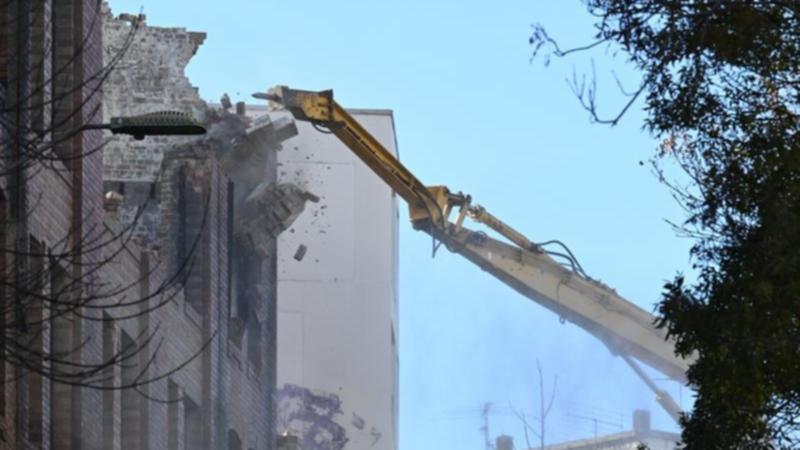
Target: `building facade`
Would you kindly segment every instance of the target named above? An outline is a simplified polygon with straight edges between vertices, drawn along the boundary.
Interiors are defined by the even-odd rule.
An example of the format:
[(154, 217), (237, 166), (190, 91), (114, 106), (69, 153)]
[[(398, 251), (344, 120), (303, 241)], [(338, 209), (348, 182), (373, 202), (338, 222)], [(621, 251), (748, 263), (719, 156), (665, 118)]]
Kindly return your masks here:
[[(367, 449), (396, 450), (398, 442), (398, 321), (398, 221), (397, 198), (391, 189), (333, 135), (320, 133), (308, 123), (297, 122), (298, 135), (285, 141), (278, 155), (278, 181), (297, 185), (319, 197), (278, 240), (278, 430), (303, 436), (304, 449)], [(394, 121), (390, 110), (349, 110), (388, 150), (397, 155)], [(286, 112), (272, 112), (270, 117), (280, 117)]]
[[(87, 243), (101, 234), (104, 217), (102, 205), (102, 156), (96, 152), (103, 136), (97, 131), (75, 132), (81, 125), (96, 120), (101, 99), (97, 80), (85, 75), (102, 69), (102, 46), (98, 4), (89, 0), (10, 2), (0, 5), (0, 115), (0, 145), (2, 168), (0, 179), (0, 275), (1, 279), (3, 360), (0, 364), (0, 448), (65, 448), (81, 444), (76, 430), (86, 430), (87, 439), (101, 439), (95, 424), (102, 420), (101, 409), (79, 407), (76, 397), (83, 392), (82, 387), (53, 383), (43, 373), (57, 373), (66, 381), (76, 381), (67, 368), (89, 367), (104, 352), (102, 339), (89, 339), (103, 333), (96, 310), (81, 307), (79, 301), (88, 297), (85, 291), (65, 287), (69, 280), (86, 279), (104, 255)], [(85, 398), (101, 402), (101, 391), (94, 391)], [(62, 293), (68, 294), (75, 304), (55, 298)]]
[(675, 433), (656, 430), (651, 428), (649, 411), (643, 410), (636, 410), (633, 415), (633, 428), (627, 431), (557, 444), (545, 446), (545, 450), (638, 450), (642, 444), (651, 450), (675, 450), (680, 448), (680, 435)]
[[(0, 31), (0, 138), (3, 153), (0, 201), (0, 293), (3, 299), (0, 410), (0, 449), (271, 449), (275, 447), (274, 414), (277, 250), (275, 236), (302, 211), (306, 198), (301, 190), (277, 189), (277, 151), (282, 141), (296, 133), (292, 120), (254, 121), (225, 109), (208, 108), (182, 71), (205, 37), (179, 28), (148, 27), (142, 16), (114, 15), (96, 0), (11, 1), (0, 5), (5, 26)], [(206, 125), (209, 134), (199, 138), (158, 137), (139, 141), (86, 129), (86, 125), (107, 122), (111, 117), (135, 115), (165, 109), (189, 112)], [(259, 214), (240, 221), (247, 205), (259, 205)]]

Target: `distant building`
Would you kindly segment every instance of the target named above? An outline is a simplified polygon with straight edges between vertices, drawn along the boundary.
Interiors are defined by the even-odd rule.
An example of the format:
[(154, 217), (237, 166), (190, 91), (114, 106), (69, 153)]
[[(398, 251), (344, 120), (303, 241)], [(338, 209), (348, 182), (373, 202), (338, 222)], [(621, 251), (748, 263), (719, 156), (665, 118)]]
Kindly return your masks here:
[(633, 430), (590, 438), (572, 441), (546, 446), (545, 450), (637, 450), (640, 444), (645, 444), (651, 450), (675, 450), (680, 439), (680, 435), (675, 433), (660, 431), (651, 429), (649, 411), (638, 410), (634, 413)]
[[(278, 181), (291, 183), (320, 197), (319, 203), (311, 203), (290, 229), (278, 237), (278, 432), (287, 431), (304, 437), (303, 450), (398, 450), (398, 221), (397, 198), (390, 188), (334, 136), (321, 133), (308, 123), (297, 121), (298, 135), (283, 142), (278, 158)], [(385, 110), (359, 110), (348, 111), (393, 154), (398, 155), (392, 111)], [(287, 112), (269, 112), (273, 120), (288, 116)], [(266, 114), (265, 108), (250, 107), (251, 114)]]

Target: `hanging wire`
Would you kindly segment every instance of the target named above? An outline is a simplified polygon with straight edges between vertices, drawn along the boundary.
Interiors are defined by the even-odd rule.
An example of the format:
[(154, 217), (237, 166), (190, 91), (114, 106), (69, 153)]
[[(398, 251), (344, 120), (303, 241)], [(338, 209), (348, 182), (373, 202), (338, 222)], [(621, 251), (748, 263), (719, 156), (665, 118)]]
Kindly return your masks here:
[(569, 265), (570, 269), (584, 278), (591, 281), (596, 281), (587, 274), (573, 253), (566, 244), (559, 240), (554, 239), (538, 243), (533, 244), (539, 248), (550, 245), (556, 245), (562, 248), (565, 253), (544, 249), (542, 250), (548, 255), (559, 258), (565, 259)]

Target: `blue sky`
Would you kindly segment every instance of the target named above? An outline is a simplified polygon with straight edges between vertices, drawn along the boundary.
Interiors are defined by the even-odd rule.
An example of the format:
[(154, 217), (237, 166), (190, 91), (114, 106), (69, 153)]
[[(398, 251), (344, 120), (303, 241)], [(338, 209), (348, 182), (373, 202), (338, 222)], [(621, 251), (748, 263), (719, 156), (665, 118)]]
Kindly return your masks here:
[[(681, 220), (682, 212), (641, 161), (650, 158), (658, 142), (642, 130), (641, 104), (634, 107), (617, 128), (591, 124), (564, 81), (575, 69), (579, 73), (591, 71), (588, 55), (544, 66), (541, 60), (531, 63), (528, 41), (532, 23), (540, 22), (567, 45), (589, 42), (593, 23), (579, 0), (510, 0), (503, 2), (464, 0), (385, 0), (381, 1), (263, 0), (111, 0), (114, 13), (144, 11), (150, 24), (183, 27), (209, 34), (187, 72), (205, 99), (216, 100), (227, 91), (233, 100), (250, 100), (249, 94), (280, 83), (303, 89), (334, 88), (339, 102), (347, 107), (394, 109), (400, 153), (405, 164), (427, 184), (443, 184), (472, 194), (476, 201), (535, 240), (560, 239), (571, 247), (589, 274), (606, 282), (632, 301), (651, 311), (665, 280), (688, 267), (688, 240), (677, 238), (663, 219)], [(628, 429), (633, 408), (651, 408), (654, 426), (675, 429), (646, 388), (619, 358), (612, 357), (604, 346), (574, 325), (563, 325), (551, 314), (457, 256), (443, 250), (431, 260), (429, 238), (402, 222), (400, 256), (400, 448), (481, 449), (480, 405), (492, 401), (498, 408), (490, 417), (490, 435), (512, 434), (520, 448), (523, 440), (520, 422), (508, 414), (509, 405), (531, 412), (538, 401), (537, 359), (541, 362), (549, 385), (557, 374), (556, 405), (548, 421), (548, 443), (593, 435), (592, 417), (599, 419), (599, 433), (621, 430), (614, 423)], [(601, 51), (593, 54), (599, 76), (599, 101), (611, 114), (621, 101), (609, 72), (612, 68), (633, 87), (639, 77), (625, 66), (623, 59)], [(680, 395), (673, 383), (663, 382), (663, 386)]]

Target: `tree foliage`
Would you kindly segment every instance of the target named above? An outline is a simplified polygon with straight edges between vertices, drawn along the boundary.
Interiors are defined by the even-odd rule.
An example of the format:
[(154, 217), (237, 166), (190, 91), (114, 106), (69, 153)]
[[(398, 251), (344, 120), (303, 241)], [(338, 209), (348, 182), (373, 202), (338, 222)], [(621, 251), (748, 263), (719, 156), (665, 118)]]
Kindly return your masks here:
[(696, 239), (691, 251), (699, 277), (691, 284), (679, 276), (669, 283), (658, 306), (659, 322), (677, 341), (678, 354), (699, 356), (687, 376), (697, 395), (693, 410), (682, 418), (683, 439), (687, 449), (793, 448), (800, 444), (800, 262), (800, 14), (800, 1), (692, 0), (591, 0), (584, 2), (596, 19), (596, 41), (578, 49), (562, 50), (541, 26), (535, 27), (531, 40), (536, 52), (548, 52), (560, 56), (606, 44), (620, 48), (630, 63), (643, 75), (641, 83), (619, 115), (604, 120), (597, 112), (594, 87), (574, 90), (595, 121), (615, 124), (633, 102), (643, 98), (647, 129), (664, 141), (654, 159), (657, 172), (663, 157), (678, 162), (690, 178), (689, 187), (663, 179), (689, 214), (679, 229)]

